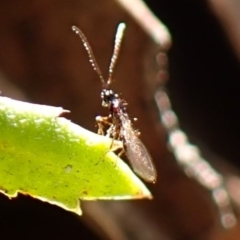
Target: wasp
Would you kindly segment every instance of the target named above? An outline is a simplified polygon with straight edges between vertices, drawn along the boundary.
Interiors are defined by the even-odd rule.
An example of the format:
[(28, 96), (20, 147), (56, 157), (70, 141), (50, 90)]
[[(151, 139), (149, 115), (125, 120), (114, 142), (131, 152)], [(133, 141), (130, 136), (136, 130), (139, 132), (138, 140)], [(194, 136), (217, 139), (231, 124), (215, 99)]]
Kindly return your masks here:
[[(109, 67), (108, 78), (106, 82), (99, 67), (96, 60), (91, 47), (86, 37), (82, 31), (76, 26), (72, 26), (72, 30), (80, 37), (86, 50), (91, 64), (94, 70), (97, 74), (102, 84), (102, 90), (100, 95), (102, 102), (102, 106), (108, 108), (109, 112), (109, 115), (104, 117), (100, 116), (96, 117), (96, 121), (98, 126), (98, 133), (112, 138), (115, 140), (120, 140), (122, 143), (122, 150), (119, 155), (125, 152), (126, 155), (135, 173), (146, 181), (151, 182), (155, 182), (157, 175), (151, 156), (142, 142), (139, 138), (140, 132), (133, 129), (131, 121), (127, 112), (127, 103), (124, 99), (120, 98), (119, 94), (115, 93), (110, 86), (113, 80), (113, 76), (114, 68), (116, 64), (120, 49), (124, 31), (126, 27), (125, 23), (119, 23), (115, 37), (114, 48)], [(106, 132), (104, 130), (107, 126), (108, 128)]]

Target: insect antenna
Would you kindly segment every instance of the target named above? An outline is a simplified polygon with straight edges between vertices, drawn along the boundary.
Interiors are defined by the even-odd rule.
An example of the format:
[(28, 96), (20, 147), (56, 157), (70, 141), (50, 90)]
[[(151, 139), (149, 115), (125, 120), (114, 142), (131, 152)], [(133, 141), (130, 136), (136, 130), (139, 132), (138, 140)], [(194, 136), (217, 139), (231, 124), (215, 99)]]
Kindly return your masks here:
[(120, 49), (123, 36), (124, 31), (126, 27), (125, 23), (120, 23), (118, 26), (115, 38), (114, 48), (112, 57), (110, 63), (109, 70), (109, 74), (108, 78), (107, 85), (110, 85), (112, 81), (114, 68), (116, 64), (117, 59), (119, 54)]
[(76, 26), (72, 26), (72, 30), (79, 36), (83, 43), (83, 45), (85, 48), (88, 54), (89, 60), (93, 68), (97, 73), (103, 85), (104, 88), (107, 84), (104, 79), (101, 71), (94, 56), (92, 49), (86, 37), (82, 31), (77, 27)]

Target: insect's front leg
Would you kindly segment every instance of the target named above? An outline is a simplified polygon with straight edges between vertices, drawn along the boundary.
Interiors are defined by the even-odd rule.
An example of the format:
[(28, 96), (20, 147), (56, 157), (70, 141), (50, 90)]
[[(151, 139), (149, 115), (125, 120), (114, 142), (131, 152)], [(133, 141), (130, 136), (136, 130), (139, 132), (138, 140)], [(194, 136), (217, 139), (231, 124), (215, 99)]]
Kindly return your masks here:
[(105, 133), (104, 129), (106, 125), (110, 126), (112, 125), (110, 121), (110, 118), (108, 117), (97, 116), (95, 119), (97, 124), (98, 130), (98, 134), (101, 135), (105, 135)]

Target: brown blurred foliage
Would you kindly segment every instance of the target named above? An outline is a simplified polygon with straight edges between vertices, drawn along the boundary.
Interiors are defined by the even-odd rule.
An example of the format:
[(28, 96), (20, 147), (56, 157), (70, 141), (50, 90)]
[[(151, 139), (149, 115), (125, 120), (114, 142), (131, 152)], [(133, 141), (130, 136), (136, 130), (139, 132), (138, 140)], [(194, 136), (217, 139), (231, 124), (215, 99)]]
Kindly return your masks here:
[(197, 183), (187, 178), (175, 162), (173, 157), (166, 148), (166, 134), (159, 123), (157, 110), (153, 98), (154, 89), (167, 77), (167, 64), (160, 66), (155, 63), (155, 56), (161, 48), (142, 30), (137, 22), (122, 8), (114, 1), (101, 0), (95, 1), (64, 0), (20, 1), (0, 1), (0, 69), (2, 74), (0, 82), (0, 87), (3, 94), (15, 98), (32, 102), (63, 107), (70, 110), (71, 114), (66, 117), (88, 129), (96, 131), (94, 120), (97, 115), (107, 114), (101, 107), (100, 97), (101, 85), (95, 73), (90, 66), (87, 55), (80, 41), (70, 29), (73, 24), (81, 28), (89, 40), (101, 69), (106, 77), (111, 54), (116, 26), (121, 21), (126, 22), (127, 28), (123, 45), (115, 73), (114, 89), (123, 95), (128, 102), (130, 115), (139, 119), (135, 126), (141, 130), (141, 138), (149, 150), (156, 164), (159, 176), (156, 185), (148, 185), (154, 196), (153, 200), (114, 202), (83, 202), (84, 217), (80, 219), (76, 216), (35, 200), (23, 196), (11, 202), (1, 195), (0, 202), (0, 232), (5, 237), (11, 235), (30, 239), (34, 233), (35, 239), (54, 237), (60, 239), (74, 237), (89, 239), (97, 239), (91, 231), (96, 232), (104, 239), (132, 239), (136, 240), (185, 239), (198, 240), (205, 239), (237, 239), (236, 229), (225, 232), (220, 225), (216, 209), (211, 199), (210, 194)]

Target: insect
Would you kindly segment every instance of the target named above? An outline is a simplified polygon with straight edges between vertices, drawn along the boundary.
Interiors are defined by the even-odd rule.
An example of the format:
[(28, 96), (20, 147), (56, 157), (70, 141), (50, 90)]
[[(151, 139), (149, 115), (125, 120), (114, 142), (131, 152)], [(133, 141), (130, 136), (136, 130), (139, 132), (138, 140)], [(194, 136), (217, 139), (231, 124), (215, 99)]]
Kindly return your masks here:
[(124, 152), (125, 152), (134, 171), (142, 178), (146, 181), (155, 182), (157, 174), (151, 158), (149, 153), (144, 145), (138, 137), (140, 133), (134, 130), (126, 109), (127, 103), (125, 100), (120, 98), (118, 94), (113, 91), (110, 87), (113, 80), (113, 74), (116, 63), (119, 53), (123, 36), (124, 31), (126, 27), (125, 23), (119, 23), (115, 37), (115, 41), (114, 48), (109, 67), (109, 75), (106, 82), (96, 61), (90, 45), (85, 36), (81, 30), (75, 26), (72, 26), (72, 30), (80, 37), (87, 52), (91, 64), (93, 68), (97, 73), (102, 83), (101, 100), (102, 98), (102, 106), (109, 109), (109, 115), (105, 117), (98, 116), (96, 119), (98, 126), (98, 134), (105, 134), (104, 129), (108, 126), (107, 134), (106, 135), (113, 138), (113, 139), (122, 141), (123, 145), (122, 150), (119, 155)]

